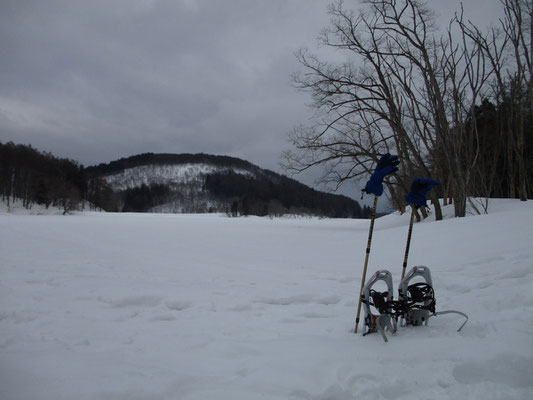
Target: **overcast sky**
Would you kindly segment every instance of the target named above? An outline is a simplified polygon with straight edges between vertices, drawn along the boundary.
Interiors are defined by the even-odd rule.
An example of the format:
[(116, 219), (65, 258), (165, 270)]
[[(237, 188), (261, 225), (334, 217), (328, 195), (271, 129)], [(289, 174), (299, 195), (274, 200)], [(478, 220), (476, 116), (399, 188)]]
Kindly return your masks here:
[[(312, 113), (304, 105), (310, 99), (290, 86), (290, 75), (300, 69), (293, 53), (303, 46), (316, 50), (316, 36), (329, 20), (326, 10), (331, 0), (0, 0), (0, 141), (30, 144), (39, 150), (76, 160), (87, 166), (145, 152), (195, 153), (200, 152), (235, 156), (279, 172), (280, 155), (288, 146), (287, 135), (297, 124), (306, 122)], [(498, 0), (464, 0), (467, 13), (480, 21), (495, 21), (498, 16)], [(443, 15), (460, 4), (455, 0), (428, 0)], [(301, 179), (311, 183), (309, 176)], [(346, 0), (347, 5), (358, 1)]]

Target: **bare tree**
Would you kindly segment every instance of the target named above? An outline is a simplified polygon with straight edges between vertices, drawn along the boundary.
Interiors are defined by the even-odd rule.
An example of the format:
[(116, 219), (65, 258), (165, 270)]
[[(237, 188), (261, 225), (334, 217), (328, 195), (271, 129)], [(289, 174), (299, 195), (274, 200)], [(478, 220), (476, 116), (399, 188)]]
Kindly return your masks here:
[[(389, 189), (392, 202), (399, 209), (403, 209), (403, 200), (410, 181), (415, 175), (434, 176), (441, 181), (440, 195), (453, 198), (456, 216), (464, 216), (470, 188), (475, 179), (474, 173), (478, 156), (478, 143), (474, 112), (490, 73), (480, 45), (463, 31), (462, 14), (454, 18), (445, 34), (439, 34), (432, 12), (417, 0), (368, 0), (363, 2), (365, 9), (357, 12), (345, 9), (342, 0), (330, 6), (331, 26), (324, 30), (320, 38), (321, 44), (347, 53), (347, 61), (339, 64), (325, 62), (303, 50), (297, 55), (305, 71), (293, 77), (296, 86), (311, 93), (316, 116), (312, 125), (295, 129), (291, 136), (295, 150), (286, 153), (287, 167), (295, 171), (301, 171), (316, 165), (326, 165), (324, 180), (340, 184), (348, 179), (359, 178), (368, 173), (374, 161), (384, 152), (393, 152), (399, 155), (402, 162), (401, 174)], [(440, 208), (435, 193), (436, 217), (441, 218)], [(452, 29), (457, 29), (457, 35), (452, 34)]]
[[(483, 56), (491, 66), (491, 91), (486, 96), (498, 106), (497, 142), (494, 146), (492, 160), (496, 160), (499, 154), (503, 154), (503, 177), (502, 181), (506, 186), (504, 194), (512, 198), (517, 197), (525, 201), (531, 193), (532, 188), (528, 188), (529, 182), (527, 174), (528, 150), (526, 143), (527, 118), (533, 116), (533, 70), (532, 66), (533, 50), (532, 44), (533, 4), (532, 0), (501, 0), (504, 12), (500, 22), (500, 28), (492, 28), (489, 35), (485, 35), (476, 27), (470, 23), (461, 23), (461, 27), (467, 36), (478, 44), (482, 50)], [(494, 176), (484, 177), (489, 184), (490, 189), (494, 183)]]
[[(532, 31), (533, 23), (533, 2), (529, 0), (502, 0), (505, 14), (501, 21), (502, 28), (511, 46), (512, 55), (512, 72), (508, 71), (507, 86), (499, 88), (500, 95), (505, 97), (509, 106), (509, 112), (507, 118), (507, 133), (509, 140), (507, 151), (509, 164), (510, 196), (519, 198), (524, 201), (528, 199), (525, 150), (525, 115), (527, 109), (524, 105), (524, 100), (529, 103), (529, 111), (533, 114), (533, 68), (532, 63), (533, 53), (533, 35)], [(530, 36), (526, 34), (529, 29)]]

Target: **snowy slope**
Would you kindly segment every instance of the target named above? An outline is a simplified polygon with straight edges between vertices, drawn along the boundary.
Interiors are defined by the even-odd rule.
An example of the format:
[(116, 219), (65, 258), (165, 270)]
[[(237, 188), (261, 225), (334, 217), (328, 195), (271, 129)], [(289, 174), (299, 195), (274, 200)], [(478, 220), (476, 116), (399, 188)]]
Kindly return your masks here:
[(204, 185), (207, 176), (216, 173), (232, 173), (249, 177), (254, 177), (253, 171), (235, 167), (224, 167), (206, 163), (183, 163), (179, 164), (150, 164), (124, 169), (117, 173), (103, 176), (104, 180), (116, 191), (123, 191), (129, 189), (138, 188), (144, 185), (148, 187), (155, 185), (165, 185), (174, 192), (173, 200), (153, 207), (149, 211), (159, 213), (182, 213), (205, 212), (212, 209), (216, 212), (223, 212), (229, 210), (228, 205), (205, 190)]
[(116, 190), (124, 190), (139, 187), (143, 185), (149, 186), (155, 184), (164, 184), (175, 190), (180, 188), (184, 185), (193, 185), (196, 189), (200, 190), (204, 182), (207, 175), (217, 173), (223, 173), (231, 171), (234, 173), (249, 176), (254, 176), (250, 171), (233, 167), (226, 168), (204, 163), (196, 163), (194, 164), (176, 164), (160, 165), (156, 164), (137, 166), (137, 167), (125, 169), (117, 173), (105, 176), (104, 179)]
[[(459, 309), (471, 318), (461, 333), (455, 332), (462, 319), (452, 315), (433, 317), (427, 327), (403, 328), (385, 344), (377, 334), (364, 337), (352, 333), (369, 220), (227, 218), (210, 215), (117, 214), (84, 213), (68, 216), (0, 215), (0, 399), (88, 399), (117, 400), (180, 399), (249, 399), (533, 399), (533, 202), (494, 201), (489, 215), (420, 223), (414, 226), (409, 265), (423, 264), (431, 267), (437, 299), (437, 309)], [(390, 269), (398, 285), (409, 215), (392, 215), (377, 219), (368, 273), (383, 267)]]

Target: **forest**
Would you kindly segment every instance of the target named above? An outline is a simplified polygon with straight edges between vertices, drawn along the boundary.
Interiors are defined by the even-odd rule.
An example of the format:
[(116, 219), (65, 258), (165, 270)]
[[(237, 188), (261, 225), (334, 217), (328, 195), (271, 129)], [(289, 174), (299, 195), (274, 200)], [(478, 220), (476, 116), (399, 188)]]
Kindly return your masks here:
[(30, 146), (10, 143), (0, 144), (0, 191), (2, 198), (9, 205), (13, 201), (21, 201), (26, 208), (31, 208), (33, 204), (44, 204), (47, 208), (51, 205), (63, 208), (66, 211), (79, 208), (82, 201), (90, 196), (83, 166), (74, 161), (55, 157), (51, 154), (38, 151)]
[[(267, 216), (279, 216), (287, 214), (342, 218), (369, 218), (370, 208), (360, 206), (356, 201), (346, 197), (317, 191), (287, 177), (258, 167), (244, 160), (231, 157), (202, 154), (160, 154), (146, 153), (87, 168), (73, 160), (56, 157), (49, 153), (41, 152), (29, 146), (8, 142), (0, 145), (0, 193), (4, 202), (21, 201), (24, 207), (29, 209), (35, 204), (59, 207), (67, 212), (81, 209), (102, 210), (112, 212), (148, 212), (167, 203), (180, 202), (185, 212), (223, 212), (230, 216), (252, 215)], [(220, 167), (218, 171), (203, 177), (200, 186), (183, 184), (178, 190), (164, 184), (140, 185), (119, 191), (106, 182), (106, 176), (144, 165), (170, 165), (207, 164)], [(236, 174), (235, 169), (250, 171), (250, 175)]]
[(313, 214), (335, 218), (367, 218), (371, 215), (368, 207), (361, 207), (357, 202), (346, 197), (317, 191), (284, 176), (260, 175), (255, 178), (246, 177), (240, 174), (230, 173), (208, 175), (205, 182), (205, 188), (214, 195), (226, 199), (230, 205), (230, 214), (235, 215), (247, 215), (251, 214), (263, 216), (270, 215), (280, 216), (286, 214)]

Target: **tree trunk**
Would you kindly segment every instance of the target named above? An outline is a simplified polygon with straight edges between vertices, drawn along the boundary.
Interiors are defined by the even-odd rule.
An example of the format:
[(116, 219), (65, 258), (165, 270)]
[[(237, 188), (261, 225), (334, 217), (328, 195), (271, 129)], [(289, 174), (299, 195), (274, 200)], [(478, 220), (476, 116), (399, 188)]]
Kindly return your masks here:
[(466, 213), (466, 197), (464, 194), (460, 193), (455, 195), (453, 199), (454, 205), (455, 217), (465, 217)]
[(431, 196), (431, 201), (434, 206), (435, 212), (435, 220), (438, 221), (443, 219), (442, 211), (439, 199), (436, 193), (432, 193)]

